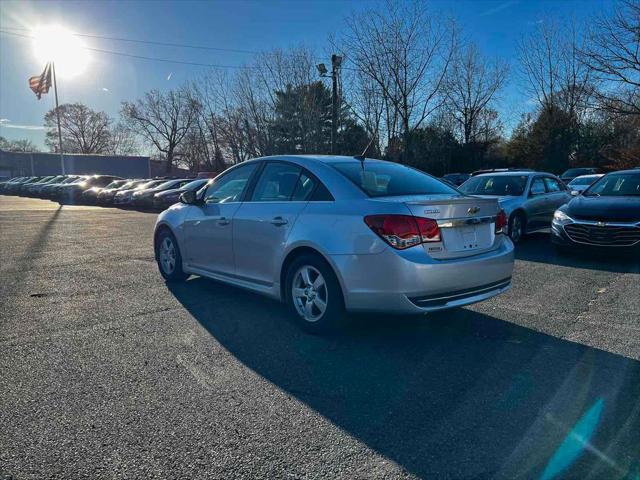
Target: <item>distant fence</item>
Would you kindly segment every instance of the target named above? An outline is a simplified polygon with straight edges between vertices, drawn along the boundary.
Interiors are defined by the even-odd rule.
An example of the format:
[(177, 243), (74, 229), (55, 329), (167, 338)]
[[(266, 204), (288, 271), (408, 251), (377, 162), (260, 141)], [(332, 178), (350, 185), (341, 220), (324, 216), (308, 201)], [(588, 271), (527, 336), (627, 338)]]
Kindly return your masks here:
[[(101, 174), (114, 175), (126, 178), (146, 178), (151, 176), (149, 157), (143, 156), (82, 155), (78, 154), (64, 154), (65, 174)], [(0, 171), (9, 176), (24, 176), (31, 175), (38, 176), (62, 174), (60, 155), (53, 153), (31, 153), (11, 152), (0, 150)]]

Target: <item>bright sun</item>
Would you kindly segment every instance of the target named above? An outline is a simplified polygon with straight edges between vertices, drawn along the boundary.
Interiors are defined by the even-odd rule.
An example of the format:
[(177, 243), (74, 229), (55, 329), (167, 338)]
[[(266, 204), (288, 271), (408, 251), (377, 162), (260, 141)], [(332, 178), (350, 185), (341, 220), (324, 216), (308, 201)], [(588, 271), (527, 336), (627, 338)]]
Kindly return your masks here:
[(59, 26), (38, 27), (34, 32), (34, 51), (37, 59), (43, 64), (50, 61), (54, 61), (55, 65), (56, 75), (68, 78), (75, 76), (83, 72), (90, 60), (89, 53), (83, 41), (64, 28)]

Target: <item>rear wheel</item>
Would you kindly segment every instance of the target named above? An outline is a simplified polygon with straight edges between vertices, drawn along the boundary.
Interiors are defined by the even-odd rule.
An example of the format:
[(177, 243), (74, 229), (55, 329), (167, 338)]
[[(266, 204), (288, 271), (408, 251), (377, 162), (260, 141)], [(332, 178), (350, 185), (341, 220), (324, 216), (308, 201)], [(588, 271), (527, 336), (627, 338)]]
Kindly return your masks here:
[(177, 242), (173, 234), (169, 231), (165, 229), (159, 233), (156, 244), (156, 258), (160, 272), (164, 279), (169, 282), (174, 282), (183, 281), (187, 279), (189, 275), (184, 272), (182, 268), (182, 261), (181, 256)]
[(287, 271), (285, 286), (286, 303), (294, 319), (305, 331), (315, 334), (329, 333), (337, 327), (344, 317), (344, 305), (341, 288), (331, 267), (320, 257), (313, 255), (303, 255), (292, 262)]
[(523, 214), (519, 212), (515, 212), (510, 218), (509, 223), (509, 236), (514, 244), (516, 244), (520, 242), (524, 236), (525, 228), (525, 219)]

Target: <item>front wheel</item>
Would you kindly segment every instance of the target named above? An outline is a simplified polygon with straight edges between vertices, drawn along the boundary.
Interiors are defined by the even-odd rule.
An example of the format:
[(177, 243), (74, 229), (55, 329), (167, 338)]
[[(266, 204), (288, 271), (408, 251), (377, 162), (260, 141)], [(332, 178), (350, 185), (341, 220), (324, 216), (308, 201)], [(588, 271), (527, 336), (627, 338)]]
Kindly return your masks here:
[(294, 260), (287, 270), (285, 287), (286, 303), (293, 317), (300, 326), (309, 333), (318, 334), (329, 333), (337, 328), (344, 316), (344, 303), (340, 286), (332, 268), (320, 257), (312, 255), (305, 255)]
[(156, 258), (160, 272), (164, 279), (169, 282), (174, 282), (183, 281), (187, 279), (189, 275), (184, 272), (182, 268), (182, 263), (181, 254), (176, 240), (173, 234), (169, 231), (165, 229), (159, 233), (156, 244)]

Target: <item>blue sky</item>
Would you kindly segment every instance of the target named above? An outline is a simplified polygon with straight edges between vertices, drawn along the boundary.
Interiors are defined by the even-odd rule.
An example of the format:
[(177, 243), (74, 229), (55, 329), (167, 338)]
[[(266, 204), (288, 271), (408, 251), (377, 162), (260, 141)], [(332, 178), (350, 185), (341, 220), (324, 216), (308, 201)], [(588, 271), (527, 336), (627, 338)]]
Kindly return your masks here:
[[(344, 19), (349, 13), (380, 5), (375, 1), (306, 0), (168, 1), (54, 1), (38, 2), (2, 0), (0, 4), (0, 28), (31, 28), (38, 25), (60, 24), (75, 32), (95, 35), (259, 51), (303, 45), (316, 49), (320, 57), (329, 55), (328, 36), (338, 35), (344, 27)], [(516, 46), (519, 38), (545, 16), (583, 21), (594, 15), (611, 9), (613, 2), (584, 0), (535, 1), (531, 0), (440, 0), (430, 2), (430, 9), (456, 17), (466, 38), (477, 43), (485, 55), (504, 58), (512, 67), (511, 80), (503, 92), (499, 107), (507, 127), (513, 127), (520, 113), (532, 107), (517, 77)], [(152, 88), (172, 88), (205, 72), (206, 68), (149, 61), (93, 52), (91, 63), (84, 75), (69, 79), (59, 79), (60, 103), (80, 101), (94, 109), (117, 115), (121, 101), (134, 99)], [(0, 135), (10, 139), (28, 138), (44, 148), (43, 116), (53, 105), (53, 95), (45, 95), (39, 102), (27, 87), (27, 77), (41, 73), (43, 66), (35, 58), (30, 40), (0, 33)], [(88, 46), (99, 49), (210, 64), (241, 65), (251, 59), (250, 54), (154, 46), (99, 39), (84, 39)]]

